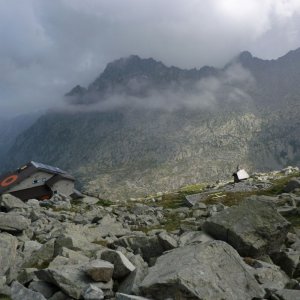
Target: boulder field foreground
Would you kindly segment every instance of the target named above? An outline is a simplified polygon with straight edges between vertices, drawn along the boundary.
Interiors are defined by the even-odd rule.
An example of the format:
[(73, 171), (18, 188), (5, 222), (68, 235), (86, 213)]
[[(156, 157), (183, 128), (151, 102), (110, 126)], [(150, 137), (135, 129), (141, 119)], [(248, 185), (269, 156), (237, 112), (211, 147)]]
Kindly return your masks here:
[(100, 299), (137, 300), (141, 299), (238, 300), (295, 300), (300, 298), (300, 174), (298, 169), (290, 167), (281, 171), (253, 175), (246, 181), (238, 183), (219, 183), (214, 185), (186, 187), (175, 193), (162, 193), (144, 198), (113, 202), (88, 195), (79, 200), (72, 200), (62, 195), (55, 195), (52, 199), (40, 202), (34, 199), (24, 202), (8, 194), (0, 196), (0, 299), (25, 300), (68, 300), (75, 299), (96, 300)]

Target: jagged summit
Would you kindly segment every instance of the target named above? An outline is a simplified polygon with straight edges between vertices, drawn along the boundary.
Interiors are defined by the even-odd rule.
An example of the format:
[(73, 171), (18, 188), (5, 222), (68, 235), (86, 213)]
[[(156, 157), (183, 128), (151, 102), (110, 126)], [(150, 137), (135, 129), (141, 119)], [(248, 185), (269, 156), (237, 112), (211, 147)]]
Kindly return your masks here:
[(80, 96), (84, 95), (87, 90), (87, 89), (79, 85), (76, 85), (75, 87), (71, 89), (72, 90), (64, 95), (70, 97), (71, 97), (75, 95), (80, 95)]
[(253, 55), (248, 51), (243, 51), (243, 53), (242, 51), (238, 57), (239, 60), (242, 61), (248, 62), (249, 61), (253, 59)]
[[(195, 68), (190, 70), (181, 69), (173, 66), (169, 67), (165, 65), (161, 62), (157, 61), (152, 58), (141, 58), (137, 55), (131, 55), (128, 57), (118, 59), (108, 64), (102, 73), (97, 77), (95, 81), (91, 83), (87, 89), (85, 89), (78, 85), (65, 95), (69, 98), (68, 101), (73, 104), (89, 104), (102, 101), (112, 95), (119, 94), (139, 97), (142, 98), (148, 96), (150, 91), (155, 90), (159, 92), (170, 87), (190, 88), (190, 83), (194, 83), (202, 78), (212, 76), (217, 76), (219, 71), (212, 67), (205, 66), (199, 70)], [(184, 86), (188, 83), (188, 87)]]
[(125, 58), (121, 58), (114, 61), (108, 64), (103, 72), (88, 88), (92, 90), (94, 89), (98, 90), (102, 88), (103, 81), (111, 81), (112, 84), (125, 83), (129, 78), (136, 77), (151, 77), (155, 76), (159, 73), (164, 72), (168, 69), (164, 64), (153, 59), (154, 58), (143, 59), (136, 55), (132, 55)]
[(119, 70), (125, 72), (130, 72), (138, 70), (142, 70), (144, 68), (151, 68), (160, 66), (161, 67), (166, 67), (164, 64), (151, 58), (147, 58), (147, 59), (142, 58), (137, 55), (130, 55), (130, 56), (118, 59), (112, 62), (108, 63), (108, 64), (103, 73)]
[(103, 72), (91, 83), (87, 89), (84, 88), (79, 85), (75, 86), (72, 90), (65, 94), (69, 99), (67, 101), (73, 104), (88, 104), (101, 101), (112, 94), (124, 94), (142, 97), (147, 96), (150, 90), (155, 90), (160, 91), (173, 85), (181, 88), (188, 82), (194, 82), (206, 77), (216, 77), (220, 75), (235, 63), (239, 63), (244, 67), (248, 69), (252, 72), (264, 72), (263, 69), (268, 68), (281, 68), (283, 63), (294, 64), (300, 61), (300, 47), (275, 60), (265, 60), (255, 57), (248, 51), (242, 52), (222, 69), (218, 69), (213, 67), (205, 66), (200, 69), (193, 69), (187, 70), (178, 68), (173, 66), (169, 67), (161, 62), (151, 58), (142, 58), (137, 55), (131, 55), (127, 57), (120, 58), (107, 64)]

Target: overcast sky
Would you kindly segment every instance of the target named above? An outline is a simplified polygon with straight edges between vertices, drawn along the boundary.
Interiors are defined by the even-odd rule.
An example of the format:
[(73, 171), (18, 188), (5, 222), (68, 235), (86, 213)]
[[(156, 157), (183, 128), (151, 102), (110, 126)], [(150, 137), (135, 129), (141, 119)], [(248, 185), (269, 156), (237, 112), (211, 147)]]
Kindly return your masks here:
[(278, 57), (300, 46), (300, 0), (119, 0), (0, 0), (0, 116), (17, 114), (50, 107), (63, 100), (61, 96), (76, 84), (87, 85), (101, 72), (109, 61), (132, 54), (136, 54), (142, 57), (152, 57), (167, 64), (185, 68), (200, 67), (204, 65), (222, 66), (241, 51), (248, 50), (256, 56), (269, 59)]

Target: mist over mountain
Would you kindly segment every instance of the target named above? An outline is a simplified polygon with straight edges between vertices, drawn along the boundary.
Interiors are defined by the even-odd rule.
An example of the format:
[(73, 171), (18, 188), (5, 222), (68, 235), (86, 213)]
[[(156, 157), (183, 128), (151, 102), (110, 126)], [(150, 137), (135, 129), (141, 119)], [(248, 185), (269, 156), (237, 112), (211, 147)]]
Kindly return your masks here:
[(0, 155), (4, 161), (7, 154), (7, 152), (14, 143), (17, 136), (31, 126), (42, 114), (42, 112), (37, 112), (33, 113), (20, 115), (12, 118), (3, 118), (5, 117), (0, 118)]
[(248, 52), (243, 52), (221, 69), (210, 67), (186, 70), (175, 67), (168, 67), (152, 58), (143, 59), (135, 55), (119, 59), (108, 64), (104, 71), (87, 87), (76, 86), (66, 94), (66, 110), (48, 113), (37, 120), (33, 125), (18, 136), (2, 163), (3, 169), (14, 168), (31, 159), (59, 166), (73, 172), (88, 190), (98, 193), (103, 197), (123, 198), (148, 194), (155, 191), (163, 191), (175, 189), (183, 185), (202, 181), (206, 182), (230, 177), (238, 163), (252, 172), (275, 169), (291, 164), (296, 165), (300, 163), (300, 142), (298, 138), (300, 131), (299, 113), (300, 81), (300, 50), (296, 49), (275, 60), (264, 60), (254, 57)]

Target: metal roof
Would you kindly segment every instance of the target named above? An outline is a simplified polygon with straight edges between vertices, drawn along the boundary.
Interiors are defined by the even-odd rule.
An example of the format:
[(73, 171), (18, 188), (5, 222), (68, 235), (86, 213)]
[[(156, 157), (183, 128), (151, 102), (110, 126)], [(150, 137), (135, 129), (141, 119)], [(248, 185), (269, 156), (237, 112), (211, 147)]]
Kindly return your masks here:
[(50, 166), (45, 164), (32, 161), (30, 163), (36, 168), (42, 170), (48, 171), (52, 173), (59, 174), (66, 174), (67, 172), (60, 169), (61, 168)]

